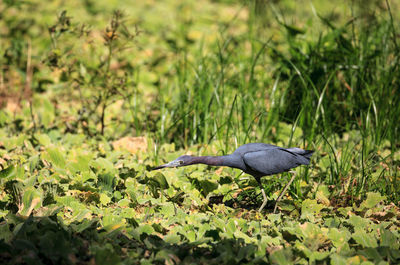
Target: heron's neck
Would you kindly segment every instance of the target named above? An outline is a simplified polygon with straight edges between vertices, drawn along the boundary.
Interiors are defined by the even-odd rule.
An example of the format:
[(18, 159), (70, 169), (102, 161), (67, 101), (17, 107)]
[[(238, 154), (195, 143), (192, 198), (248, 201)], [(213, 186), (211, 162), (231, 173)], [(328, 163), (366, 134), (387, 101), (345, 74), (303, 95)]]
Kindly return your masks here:
[(226, 166), (224, 159), (225, 156), (194, 156), (191, 161), (190, 164), (204, 164), (214, 166)]

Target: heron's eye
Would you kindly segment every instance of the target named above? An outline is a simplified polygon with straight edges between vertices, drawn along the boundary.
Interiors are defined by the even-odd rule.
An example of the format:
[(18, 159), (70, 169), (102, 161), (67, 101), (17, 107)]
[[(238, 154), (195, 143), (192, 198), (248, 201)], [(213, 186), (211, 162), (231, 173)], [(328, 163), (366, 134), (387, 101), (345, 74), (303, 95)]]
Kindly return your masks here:
[(183, 160), (179, 160), (178, 162), (181, 166), (184, 162)]

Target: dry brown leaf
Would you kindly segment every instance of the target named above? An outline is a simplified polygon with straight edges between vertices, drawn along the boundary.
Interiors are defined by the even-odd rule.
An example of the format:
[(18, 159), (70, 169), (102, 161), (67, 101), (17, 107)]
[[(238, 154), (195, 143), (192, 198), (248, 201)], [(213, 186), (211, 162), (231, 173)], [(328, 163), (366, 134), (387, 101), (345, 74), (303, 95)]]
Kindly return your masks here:
[(126, 150), (134, 154), (138, 152), (139, 151), (147, 151), (147, 147), (148, 147), (147, 143), (147, 139), (144, 137), (125, 137), (113, 142), (112, 145), (115, 150)]
[(6, 107), (7, 110), (13, 113), (15, 112), (19, 112), (21, 111), (21, 107), (19, 106), (17, 102), (13, 101), (8, 101)]
[(217, 169), (217, 171), (216, 169), (214, 173), (218, 176), (222, 174), (223, 168), (224, 167), (221, 167)]

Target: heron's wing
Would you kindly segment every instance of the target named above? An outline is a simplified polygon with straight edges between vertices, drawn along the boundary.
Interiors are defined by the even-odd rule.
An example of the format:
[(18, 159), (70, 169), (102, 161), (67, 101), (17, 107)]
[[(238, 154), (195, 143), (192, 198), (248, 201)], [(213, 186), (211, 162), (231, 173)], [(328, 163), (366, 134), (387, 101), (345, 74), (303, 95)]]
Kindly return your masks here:
[(276, 174), (287, 171), (292, 168), (296, 167), (302, 164), (304, 158), (288, 151), (282, 148), (276, 148), (272, 149), (259, 151), (249, 152), (243, 155), (243, 160), (252, 172), (253, 171), (261, 176), (271, 175)]
[(249, 144), (245, 144), (237, 148), (234, 152), (234, 154), (238, 154), (241, 156), (249, 152), (253, 152), (267, 150), (278, 148), (280, 147), (274, 145), (262, 143), (247, 143)]

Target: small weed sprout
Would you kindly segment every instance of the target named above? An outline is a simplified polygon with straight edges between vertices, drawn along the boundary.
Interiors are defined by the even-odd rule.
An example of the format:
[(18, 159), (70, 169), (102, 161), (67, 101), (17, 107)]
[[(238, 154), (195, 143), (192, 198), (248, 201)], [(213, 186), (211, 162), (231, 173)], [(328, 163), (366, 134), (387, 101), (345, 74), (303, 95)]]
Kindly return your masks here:
[[(78, 94), (81, 105), (75, 124), (67, 124), (68, 129), (74, 131), (80, 125), (87, 134), (92, 135), (96, 133), (103, 135), (106, 125), (106, 112), (108, 107), (121, 99), (127, 105), (134, 94), (135, 88), (135, 84), (132, 77), (132, 70), (133, 66), (128, 62), (124, 61), (124, 52), (133, 47), (133, 43), (140, 32), (135, 25), (133, 34), (124, 21), (124, 14), (120, 11), (115, 11), (109, 24), (104, 30), (102, 34), (103, 41), (106, 48), (106, 51), (92, 39), (91, 30), (85, 25), (76, 25), (72, 23), (71, 18), (67, 16), (66, 11), (63, 11), (59, 17), (57, 23), (49, 28), (49, 32), (52, 40), (52, 50), (49, 54), (47, 60), (50, 67), (55, 67), (61, 69), (64, 75), (68, 76), (67, 86), (73, 89), (72, 95)], [(92, 53), (88, 56), (95, 56), (98, 58), (87, 60), (85, 56), (80, 56), (82, 47), (75, 44), (64, 43), (60, 40), (61, 36), (68, 32), (80, 39), (85, 36), (86, 42), (82, 43), (77, 41), (83, 45), (89, 45)]]

